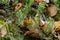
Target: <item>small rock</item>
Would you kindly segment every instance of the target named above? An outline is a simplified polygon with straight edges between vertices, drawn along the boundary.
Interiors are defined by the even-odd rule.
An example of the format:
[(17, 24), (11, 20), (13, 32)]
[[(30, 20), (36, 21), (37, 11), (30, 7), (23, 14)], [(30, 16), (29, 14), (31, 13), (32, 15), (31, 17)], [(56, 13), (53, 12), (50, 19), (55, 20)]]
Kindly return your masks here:
[(55, 5), (51, 4), (51, 6), (47, 8), (48, 14), (51, 16), (55, 16), (57, 13), (57, 9)]

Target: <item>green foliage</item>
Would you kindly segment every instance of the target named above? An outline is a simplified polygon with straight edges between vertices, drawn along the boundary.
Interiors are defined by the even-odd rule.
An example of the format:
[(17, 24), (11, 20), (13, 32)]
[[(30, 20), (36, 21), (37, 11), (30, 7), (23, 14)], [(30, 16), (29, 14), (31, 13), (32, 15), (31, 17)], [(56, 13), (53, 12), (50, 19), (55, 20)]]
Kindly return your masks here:
[(58, 10), (60, 10), (60, 0), (51, 0), (51, 2), (52, 2), (56, 5)]
[(44, 10), (45, 8), (45, 3), (44, 2), (40, 2), (38, 6), (38, 11), (41, 13), (46, 10)]
[(4, 25), (5, 28), (6, 26), (6, 28), (9, 33), (8, 24), (2, 20), (0, 20), (0, 24)]
[(55, 4), (60, 4), (60, 0), (51, 0), (51, 2), (53, 2)]
[[(24, 36), (22, 34), (20, 34), (20, 32), (17, 30), (17, 27), (15, 28), (13, 26), (10, 26), (10, 25), (8, 26), (8, 24), (6, 22), (0, 20), (0, 24), (5, 25), (4, 27), (6, 27), (7, 30), (7, 35), (5, 37), (2, 37), (0, 36), (0, 38), (1, 40), (5, 40), (6, 39), (6, 40), (23, 40)], [(14, 30), (12, 31), (12, 30)], [(1, 34), (0, 34), (1, 35)], [(18, 36), (18, 37), (17, 37)]]
[(56, 21), (59, 21), (60, 19), (60, 13), (59, 13), (54, 17)]
[(48, 35), (49, 31), (51, 31), (53, 29), (54, 25), (52, 24), (54, 24), (54, 20), (53, 19), (49, 17), (48, 21), (46, 22), (48, 22), (45, 30), (44, 30)]
[[(51, 0), (51, 3), (53, 3), (54, 5), (56, 5), (58, 11), (57, 15), (54, 16), (54, 18), (50, 16), (45, 14), (46, 12), (45, 12), (47, 9), (49, 7), (50, 3), (47, 3), (43, 1), (38, 3), (38, 2), (36, 2), (35, 0), (13, 0), (14, 2), (11, 2), (11, 0), (0, 0), (0, 5), (1, 7), (0, 7), (1, 8), (0, 11), (1, 11), (0, 16), (1, 19), (0, 19), (0, 24), (4, 25), (4, 27), (6, 27), (7, 30), (7, 34), (3, 37), (0, 36), (0, 40), (44, 40), (45, 38), (51, 38), (52, 40), (55, 40), (55, 38), (54, 37), (55, 37), (56, 32), (53, 33), (50, 33), (51, 30), (54, 30), (53, 26), (54, 26), (53, 24), (54, 24), (55, 20), (59, 20), (60, 21), (60, 0)], [(15, 7), (18, 3), (22, 3), (22, 7), (20, 9), (15, 11)], [(32, 33), (28, 35), (28, 34), (24, 35), (27, 31), (30, 32), (29, 30), (34, 30), (34, 33)], [(42, 28), (44, 25), (46, 23), (48, 25), (46, 27), (44, 30)], [(24, 22), (25, 20), (28, 20), (28, 21), (26, 21), (26, 24), (28, 24), (28, 25), (25, 25)], [(4, 11), (6, 12), (6, 14), (4, 14)], [(7, 15), (7, 16), (4, 16), (4, 15)], [(26, 38), (28, 36), (29, 38)], [(50, 40), (50, 39), (47, 39), (47, 40)], [(46, 7), (47, 4), (48, 6)], [(49, 35), (47, 36), (47, 34)], [(1, 10), (4, 10), (4, 11)], [(46, 19), (46, 20), (43, 20)], [(0, 31), (1, 31), (1, 28)], [(37, 29), (37, 30), (34, 29)], [(18, 5), (18, 6), (20, 6)], [(37, 31), (35, 32), (35, 31)], [(52, 35), (54, 35), (52, 36)], [(58, 38), (57, 39), (58, 40)], [(44, 14), (44, 15), (43, 15)], [(48, 16), (48, 17), (47, 16)], [(32, 31), (31, 31), (32, 32)], [(55, 34), (54, 33), (55, 33)], [(0, 34), (1, 35), (1, 34)], [(54, 37), (53, 36), (54, 36)], [(25, 38), (26, 38), (26, 39)], [(54, 39), (53, 38), (54, 38)]]
[(15, 12), (15, 14), (18, 19), (18, 23), (16, 24), (21, 25), (23, 25), (23, 21), (21, 20), (25, 20), (24, 19), (27, 15), (27, 14), (29, 11), (31, 7), (33, 2), (35, 1), (33, 0), (29, 0), (29, 3), (23, 6), (25, 7)]
[(24, 15), (21, 10), (18, 10), (15, 15), (17, 15), (15, 16), (19, 19), (17, 19), (17, 23), (15, 23), (19, 25), (23, 25), (23, 23)]
[(9, 0), (0, 0), (0, 4), (10, 5), (9, 4)]

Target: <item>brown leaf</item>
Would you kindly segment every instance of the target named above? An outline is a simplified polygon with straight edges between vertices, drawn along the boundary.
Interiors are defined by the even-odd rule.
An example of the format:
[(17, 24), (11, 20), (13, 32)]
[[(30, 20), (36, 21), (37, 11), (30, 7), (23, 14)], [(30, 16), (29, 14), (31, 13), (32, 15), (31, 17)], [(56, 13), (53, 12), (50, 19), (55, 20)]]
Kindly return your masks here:
[(22, 7), (22, 3), (18, 3), (15, 7), (15, 11), (20, 9)]
[(1, 32), (1, 36), (3, 37), (7, 34), (7, 30), (6, 29), (4, 26), (5, 25), (0, 24)]
[(27, 35), (37, 33), (40, 31), (38, 29), (34, 29), (29, 31), (28, 31), (24, 34)]
[(13, 2), (16, 0), (11, 0)]

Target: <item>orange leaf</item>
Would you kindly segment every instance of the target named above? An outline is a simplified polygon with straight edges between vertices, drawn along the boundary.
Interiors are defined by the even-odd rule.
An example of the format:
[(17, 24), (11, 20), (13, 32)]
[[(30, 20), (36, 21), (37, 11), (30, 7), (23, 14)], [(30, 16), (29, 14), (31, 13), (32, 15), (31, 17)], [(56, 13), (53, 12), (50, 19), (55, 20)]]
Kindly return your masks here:
[(60, 25), (60, 21), (58, 21), (54, 23), (55, 27), (59, 27)]
[(24, 24), (27, 25), (31, 24), (30, 23), (29, 20), (24, 20)]
[(60, 31), (60, 21), (58, 21), (54, 23), (55, 27), (56, 27), (56, 31)]
[(42, 0), (34, 0), (39, 3), (40, 2), (42, 2)]
[(42, 27), (43, 31), (45, 29), (47, 25), (45, 23)]

